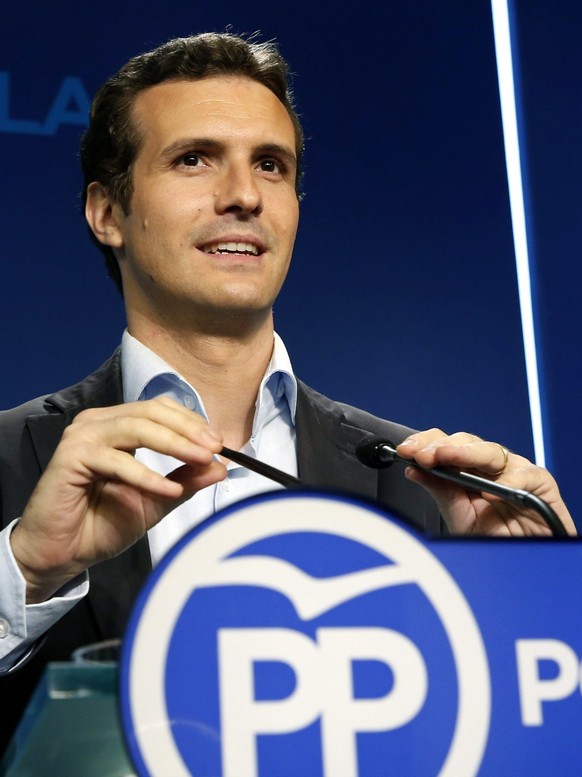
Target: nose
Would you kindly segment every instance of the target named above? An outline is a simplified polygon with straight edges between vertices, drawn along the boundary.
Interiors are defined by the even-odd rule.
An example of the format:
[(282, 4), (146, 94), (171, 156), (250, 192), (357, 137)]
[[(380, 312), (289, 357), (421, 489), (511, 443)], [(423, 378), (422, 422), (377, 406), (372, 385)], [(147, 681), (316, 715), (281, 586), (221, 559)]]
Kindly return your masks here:
[(230, 212), (241, 215), (259, 215), (263, 208), (262, 195), (259, 189), (253, 168), (246, 163), (231, 163), (224, 172), (215, 196), (215, 206), (218, 213), (226, 213)]

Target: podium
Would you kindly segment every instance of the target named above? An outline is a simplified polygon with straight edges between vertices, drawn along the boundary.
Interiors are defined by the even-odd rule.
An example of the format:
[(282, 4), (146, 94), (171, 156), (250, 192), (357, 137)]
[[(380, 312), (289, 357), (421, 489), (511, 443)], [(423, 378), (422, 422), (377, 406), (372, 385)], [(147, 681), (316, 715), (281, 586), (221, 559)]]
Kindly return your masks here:
[(118, 666), (111, 664), (83, 665), (71, 662), (49, 664), (29, 704), (12, 742), (5, 754), (0, 773), (5, 777), (130, 777), (134, 772), (123, 739), (118, 710)]
[[(89, 669), (53, 664), (18, 733), (24, 754), (54, 750), (63, 731), (71, 749), (67, 769), (31, 771), (19, 771), (18, 757), (5, 777), (30, 775), (176, 777), (207, 774), (216, 777), (384, 777), (496, 777), (507, 774), (562, 777), (582, 773), (582, 668), (582, 620), (578, 615), (582, 594), (582, 542), (570, 539), (508, 540), (421, 537), (413, 528), (373, 505), (345, 496), (294, 491), (273, 493), (249, 499), (219, 513), (178, 542), (153, 572), (138, 598), (124, 640), (118, 680), (124, 740), (116, 728), (115, 667)], [(99, 771), (88, 770), (94, 748)]]

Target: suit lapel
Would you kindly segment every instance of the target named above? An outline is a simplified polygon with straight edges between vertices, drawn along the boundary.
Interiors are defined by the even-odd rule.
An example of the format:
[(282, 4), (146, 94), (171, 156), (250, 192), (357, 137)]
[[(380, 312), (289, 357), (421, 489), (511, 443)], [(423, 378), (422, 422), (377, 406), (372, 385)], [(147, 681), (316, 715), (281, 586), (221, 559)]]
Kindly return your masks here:
[(44, 413), (30, 416), (26, 419), (26, 424), (41, 473), (46, 468), (60, 440), (64, 430), (82, 410), (93, 407), (103, 407), (123, 403), (120, 366), (120, 350), (118, 349), (109, 360), (95, 372), (79, 383), (47, 397), (44, 402)]
[(29, 417), (26, 422), (26, 425), (31, 438), (32, 444), (41, 474), (45, 470), (60, 440), (64, 430), (71, 420), (64, 414), (51, 414), (49, 415), (34, 415)]

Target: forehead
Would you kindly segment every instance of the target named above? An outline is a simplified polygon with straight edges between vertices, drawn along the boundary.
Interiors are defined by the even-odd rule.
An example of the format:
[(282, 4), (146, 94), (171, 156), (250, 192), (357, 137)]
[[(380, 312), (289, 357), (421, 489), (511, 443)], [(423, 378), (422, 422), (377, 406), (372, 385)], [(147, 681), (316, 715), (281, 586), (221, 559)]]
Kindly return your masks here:
[(274, 93), (261, 84), (248, 78), (226, 76), (208, 78), (195, 81), (169, 81), (150, 87), (139, 94), (134, 103), (132, 115), (142, 137), (143, 144), (165, 142), (177, 136), (199, 136), (211, 133), (215, 136), (233, 137), (260, 142), (283, 142), (293, 148), (295, 144), (295, 133), (291, 119), (286, 109)]

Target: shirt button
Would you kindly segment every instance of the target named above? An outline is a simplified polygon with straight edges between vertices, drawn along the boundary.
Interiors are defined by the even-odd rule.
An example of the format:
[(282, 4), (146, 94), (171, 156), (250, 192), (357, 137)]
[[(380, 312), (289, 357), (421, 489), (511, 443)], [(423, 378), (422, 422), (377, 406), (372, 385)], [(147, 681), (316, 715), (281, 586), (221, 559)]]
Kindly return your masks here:
[(230, 480), (228, 477), (222, 481), (221, 484), (222, 489), (227, 492), (230, 491)]
[(2, 639), (9, 635), (10, 631), (10, 627), (9, 622), (2, 618), (0, 618), (0, 639)]
[(185, 395), (184, 399), (184, 403), (187, 409), (193, 409), (195, 405), (195, 402), (192, 396), (188, 395)]

